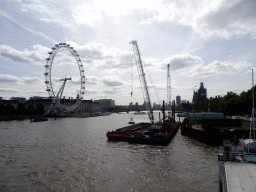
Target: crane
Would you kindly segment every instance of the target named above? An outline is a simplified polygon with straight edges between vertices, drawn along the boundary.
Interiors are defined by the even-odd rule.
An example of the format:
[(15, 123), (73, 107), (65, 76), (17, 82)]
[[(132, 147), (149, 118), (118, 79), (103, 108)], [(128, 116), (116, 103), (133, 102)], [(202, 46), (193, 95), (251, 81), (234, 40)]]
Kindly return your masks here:
[(145, 75), (146, 75), (144, 71), (143, 65), (142, 63), (141, 56), (137, 43), (138, 42), (134, 40), (129, 43), (133, 45), (134, 54), (136, 63), (137, 66), (140, 79), (143, 92), (144, 100), (148, 103), (149, 109), (149, 114), (148, 112), (149, 118), (152, 124), (154, 124), (154, 120), (153, 111), (151, 104), (150, 96), (149, 95), (148, 88)]
[[(170, 105), (171, 107), (171, 81), (170, 70), (170, 66), (171, 65), (167, 64), (167, 106), (168, 106), (170, 107), (166, 108), (170, 110), (171, 109)], [(170, 112), (168, 112), (168, 117), (170, 117)]]

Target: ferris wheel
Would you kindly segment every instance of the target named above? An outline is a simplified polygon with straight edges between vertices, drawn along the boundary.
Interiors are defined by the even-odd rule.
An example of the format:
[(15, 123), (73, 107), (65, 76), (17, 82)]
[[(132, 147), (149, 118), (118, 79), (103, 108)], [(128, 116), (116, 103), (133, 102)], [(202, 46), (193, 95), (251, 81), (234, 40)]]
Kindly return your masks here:
[[(46, 91), (49, 93), (49, 97), (53, 99), (50, 109), (45, 114), (49, 114), (51, 110), (55, 110), (55, 112), (59, 111), (63, 114), (65, 112), (70, 112), (78, 109), (84, 94), (85, 90), (85, 78), (83, 66), (80, 58), (76, 51), (68, 44), (64, 43), (59, 43), (52, 47), (52, 51), (48, 53), (50, 55), (46, 59), (47, 62), (45, 66), (45, 83), (47, 87)], [(66, 101), (65, 95), (68, 99), (69, 97), (68, 102), (64, 102)]]

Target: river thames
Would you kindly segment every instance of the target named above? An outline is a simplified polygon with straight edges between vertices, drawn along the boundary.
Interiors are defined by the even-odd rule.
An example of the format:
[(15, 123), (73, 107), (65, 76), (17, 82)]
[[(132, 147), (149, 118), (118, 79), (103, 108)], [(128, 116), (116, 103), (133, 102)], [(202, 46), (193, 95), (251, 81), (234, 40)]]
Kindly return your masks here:
[[(31, 123), (30, 120), (16, 121), (0, 121), (0, 191), (61, 191), (120, 192), (132, 191), (137, 192), (141, 191), (146, 192), (175, 192), (218, 191), (218, 162), (217, 160), (219, 149), (218, 147), (201, 143), (182, 135), (179, 130), (171, 142), (168, 146), (157, 146), (133, 144), (129, 144), (126, 142), (119, 142), (107, 141), (106, 132), (128, 125), (132, 114), (122, 113), (104, 116), (85, 118), (60, 118), (56, 120), (52, 118), (44, 122), (35, 122)], [(134, 115), (132, 116), (136, 123), (143, 122), (148, 122), (148, 115)]]

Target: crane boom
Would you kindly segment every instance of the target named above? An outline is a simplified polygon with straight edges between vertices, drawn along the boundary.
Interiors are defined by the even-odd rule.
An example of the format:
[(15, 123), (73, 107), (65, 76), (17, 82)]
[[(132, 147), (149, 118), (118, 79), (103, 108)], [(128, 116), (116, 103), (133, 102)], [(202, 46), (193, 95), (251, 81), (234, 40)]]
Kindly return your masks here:
[(149, 108), (149, 118), (152, 124), (154, 123), (153, 108), (152, 110), (151, 102), (148, 90), (145, 74), (143, 66), (139, 49), (137, 43), (137, 41), (133, 41), (129, 42), (133, 45), (134, 54), (139, 75), (142, 87), (144, 99), (148, 104)]
[(171, 81), (170, 70), (170, 66), (171, 65), (167, 64), (167, 104), (168, 106), (171, 105)]

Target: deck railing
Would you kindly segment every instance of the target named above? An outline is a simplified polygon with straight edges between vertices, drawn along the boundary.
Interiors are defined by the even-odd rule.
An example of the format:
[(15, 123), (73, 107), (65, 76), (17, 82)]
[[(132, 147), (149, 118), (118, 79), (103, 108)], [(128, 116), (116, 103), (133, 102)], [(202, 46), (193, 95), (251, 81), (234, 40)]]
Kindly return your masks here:
[(233, 147), (231, 151), (224, 150), (224, 148), (222, 145), (220, 148), (220, 152), (218, 156), (218, 161), (227, 161), (244, 162), (255, 162), (256, 164), (256, 153), (249, 153), (245, 151), (242, 147)]

